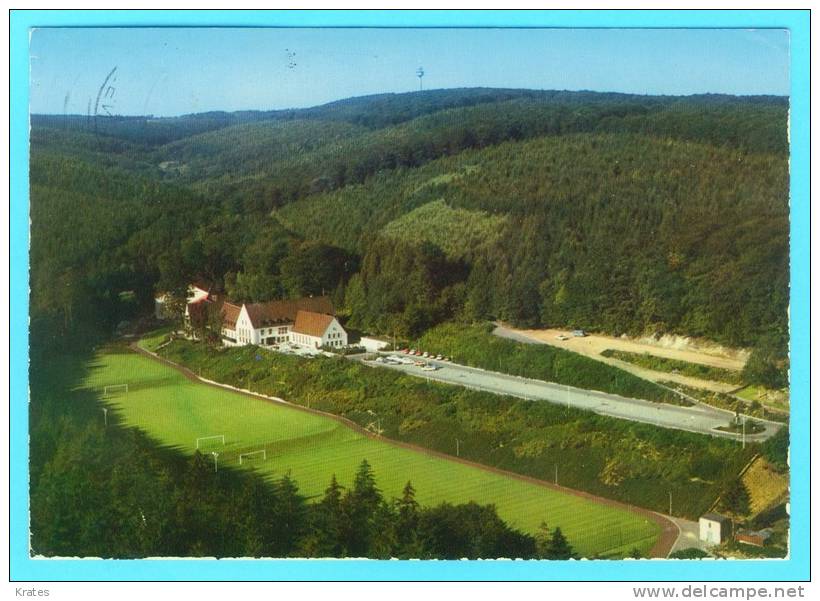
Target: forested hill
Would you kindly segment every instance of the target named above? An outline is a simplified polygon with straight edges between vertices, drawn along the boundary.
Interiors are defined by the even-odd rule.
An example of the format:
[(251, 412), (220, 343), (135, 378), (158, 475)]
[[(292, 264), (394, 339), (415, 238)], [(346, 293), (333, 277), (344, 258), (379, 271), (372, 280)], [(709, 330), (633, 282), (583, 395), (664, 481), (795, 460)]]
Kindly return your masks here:
[(342, 121), (376, 129), (405, 122), (420, 116), (448, 109), (495, 103), (517, 99), (570, 106), (588, 106), (596, 104), (641, 106), (647, 109), (655, 109), (680, 103), (692, 103), (704, 106), (747, 104), (788, 107), (788, 98), (773, 96), (759, 96), (741, 97), (722, 95), (695, 95), (686, 97), (634, 95), (630, 94), (515, 89), (474, 88), (431, 90), (420, 92), (379, 94), (345, 99), (310, 108), (261, 111), (242, 111), (232, 112), (216, 111), (171, 117), (138, 116), (128, 117), (95, 117), (86, 115), (31, 115), (32, 127), (76, 130), (91, 130), (99, 134), (151, 145), (163, 144), (193, 135), (244, 123), (309, 119), (324, 121)]
[[(463, 89), (380, 95), (344, 100), (309, 109), (191, 115), (169, 119), (34, 116), (32, 120), (33, 310), (66, 323), (89, 294), (112, 312), (106, 324), (119, 320), (117, 290), (131, 290), (146, 304), (154, 290), (197, 275), (222, 282), (234, 298), (252, 300), (332, 291), (353, 326), (414, 336), (441, 320), (501, 318), (522, 325), (573, 326), (616, 333), (669, 332), (709, 337), (730, 344), (766, 348), (769, 358), (786, 354), (788, 294), (788, 98), (712, 96), (668, 97), (524, 90)], [(54, 278), (73, 281), (71, 298), (46, 289)], [(73, 231), (83, 231), (83, 244), (71, 243)], [(103, 249), (97, 258), (87, 247)]]

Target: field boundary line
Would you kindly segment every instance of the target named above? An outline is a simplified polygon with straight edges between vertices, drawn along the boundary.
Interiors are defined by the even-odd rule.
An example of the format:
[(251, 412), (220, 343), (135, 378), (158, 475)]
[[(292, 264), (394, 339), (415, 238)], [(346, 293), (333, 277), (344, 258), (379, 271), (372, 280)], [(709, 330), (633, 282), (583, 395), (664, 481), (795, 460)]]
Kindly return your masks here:
[(649, 519), (659, 526), (661, 530), (655, 543), (649, 551), (649, 556), (653, 558), (666, 558), (671, 551), (680, 535), (680, 530), (673, 520), (658, 512), (619, 501), (602, 497), (580, 490), (566, 487), (533, 477), (493, 467), (417, 445), (381, 436), (367, 430), (351, 420), (335, 414), (293, 403), (277, 397), (270, 396), (200, 377), (188, 368), (141, 347), (135, 342), (128, 345), (131, 350), (175, 369), (184, 375), (189, 380), (266, 401), (284, 405), (293, 409), (329, 418), (371, 439), (447, 461), (455, 462), (502, 476), (521, 481), (604, 505), (624, 510)]

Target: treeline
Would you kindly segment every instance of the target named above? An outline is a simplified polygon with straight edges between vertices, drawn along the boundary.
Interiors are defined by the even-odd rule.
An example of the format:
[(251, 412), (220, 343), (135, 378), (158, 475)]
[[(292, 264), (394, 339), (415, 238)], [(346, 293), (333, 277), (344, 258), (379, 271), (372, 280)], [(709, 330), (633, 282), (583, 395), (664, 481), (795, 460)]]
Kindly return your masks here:
[[(119, 153), (136, 164), (154, 164), (156, 176), (195, 185), (209, 194), (246, 200), (273, 208), (321, 191), (362, 183), (380, 171), (416, 167), (439, 158), (512, 141), (585, 132), (639, 132), (658, 137), (697, 141), (754, 152), (786, 154), (788, 146), (786, 134), (787, 103), (782, 99), (767, 96), (749, 100), (718, 96), (672, 97), (646, 97), (611, 94), (494, 90), (452, 90), (351, 99), (311, 109), (263, 113), (207, 114), (168, 119), (146, 119), (140, 127), (184, 132), (164, 146), (128, 133), (140, 121), (133, 117), (107, 124), (110, 130), (104, 137), (134, 142), (139, 146), (124, 146)], [(57, 117), (35, 119), (55, 129)], [(107, 143), (101, 161), (117, 150)], [(293, 146), (291, 140), (303, 134), (303, 147)], [(158, 168), (172, 161), (183, 162), (172, 167)], [(90, 134), (101, 137), (98, 125)], [(317, 137), (313, 132), (325, 130), (327, 135)], [(281, 152), (289, 146), (294, 152)], [(214, 127), (202, 126), (213, 121)]]
[(400, 499), (384, 499), (368, 462), (364, 459), (349, 489), (332, 479), (322, 499), (308, 499), (299, 492), (296, 473), (270, 482), (248, 472), (222, 468), (216, 473), (211, 458), (197, 453), (189, 458), (158, 447), (137, 430), (123, 427), (110, 415), (106, 427), (98, 401), (91, 391), (73, 386), (82, 376), (83, 365), (79, 355), (70, 359), (33, 351), (32, 360), (30, 496), (31, 500), (31, 548), (34, 555), (78, 557), (133, 558), (156, 556), (277, 557), (346, 557), (451, 559), (496, 557), (566, 559), (575, 555), (560, 530), (545, 528), (534, 537), (511, 528), (499, 518), (494, 507), (475, 504), (420, 506), (409, 481)]
[(250, 382), (254, 391), (347, 418), (365, 428), (378, 413), (384, 436), (450, 454), (455, 454), (454, 438), (461, 440), (460, 456), (475, 462), (552, 482), (557, 461), (561, 485), (661, 512), (667, 510), (670, 489), (677, 500), (675, 514), (694, 519), (710, 507), (724, 482), (735, 476), (756, 451), (757, 444), (742, 449), (737, 442), (612, 418), (544, 402), (534, 402), (435, 383), (387, 369), (372, 367), (342, 358), (318, 358), (311, 360), (275, 353), (261, 353), (253, 346), (230, 349), (213, 348), (204, 344), (177, 340), (159, 350), (160, 354), (212, 380), (244, 388)]
[[(220, 158), (221, 153), (214, 153), (207, 177), (196, 184), (213, 194), (261, 199), (271, 206), (280, 206), (318, 192), (362, 183), (380, 171), (415, 168), (439, 158), (458, 154), (464, 150), (485, 148), (505, 142), (585, 132), (649, 132), (656, 137), (698, 141), (753, 152), (786, 153), (786, 112), (780, 107), (751, 105), (715, 106), (679, 102), (650, 108), (640, 103), (609, 103), (602, 101), (582, 105), (526, 100), (500, 102), (439, 111), (393, 126), (340, 138), (330, 134), (325, 144), (286, 160), (260, 163), (254, 153), (260, 134), (268, 129), (262, 124), (244, 127), (245, 139), (225, 152), (240, 162), (236, 176)], [(204, 137), (191, 137), (178, 142), (173, 153), (160, 149), (156, 157), (172, 157), (187, 147), (198, 148)], [(210, 140), (217, 136), (235, 138), (227, 129), (204, 136)], [(329, 133), (339, 126), (327, 124)], [(674, 115), (667, 121), (668, 112)]]
[(313, 120), (346, 122), (376, 128), (397, 124), (425, 114), (445, 109), (519, 98), (549, 97), (556, 95), (567, 97), (577, 93), (541, 92), (530, 90), (513, 90), (474, 88), (463, 88), (451, 90), (430, 90), (418, 93), (396, 94), (382, 94), (351, 98), (304, 109), (226, 111), (212, 111), (172, 117), (102, 115), (57, 115), (35, 114), (31, 116), (31, 124), (35, 128), (91, 133), (100, 138), (117, 139), (148, 146), (157, 146), (195, 135), (246, 123), (269, 122), (283, 122), (308, 119)]

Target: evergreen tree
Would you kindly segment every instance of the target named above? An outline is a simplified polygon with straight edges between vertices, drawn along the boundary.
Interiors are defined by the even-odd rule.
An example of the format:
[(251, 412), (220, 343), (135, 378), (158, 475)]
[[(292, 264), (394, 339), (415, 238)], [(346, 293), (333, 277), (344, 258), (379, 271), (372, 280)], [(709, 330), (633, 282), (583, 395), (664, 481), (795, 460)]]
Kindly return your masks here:
[(403, 557), (414, 557), (420, 550), (418, 539), (418, 528), (420, 507), (415, 498), (415, 490), (409, 480), (403, 490), (401, 498), (395, 501), (396, 518), (395, 525), (395, 537), (399, 555)]
[(343, 534), (344, 546), (349, 556), (358, 557), (367, 556), (376, 528), (375, 520), (377, 511), (382, 503), (382, 496), (376, 485), (375, 478), (369, 463), (365, 459), (361, 463), (355, 476), (353, 485), (344, 498), (343, 504), (345, 519)]
[(297, 543), (305, 532), (307, 525), (307, 509), (305, 498), (300, 494), (296, 483), (287, 472), (275, 485), (276, 497), (275, 513), (277, 522), (274, 531), (273, 549), (275, 556), (283, 557), (292, 554), (297, 547)]
[(723, 510), (737, 518), (745, 517), (750, 512), (750, 497), (747, 487), (739, 476), (728, 483), (721, 494), (720, 505)]
[(542, 521), (536, 534), (535, 535), (536, 546), (539, 557), (546, 558), (548, 554), (550, 547), (551, 536), (552, 534), (546, 522)]
[(561, 531), (560, 527), (556, 527), (553, 531), (548, 544), (544, 559), (562, 560), (575, 559), (577, 557), (569, 543)]
[(335, 474), (333, 473), (330, 484), (326, 490), (322, 499), (315, 507), (312, 512), (313, 516), (309, 544), (311, 557), (346, 557), (346, 549), (342, 538), (345, 519), (342, 494), (343, 488), (338, 482)]

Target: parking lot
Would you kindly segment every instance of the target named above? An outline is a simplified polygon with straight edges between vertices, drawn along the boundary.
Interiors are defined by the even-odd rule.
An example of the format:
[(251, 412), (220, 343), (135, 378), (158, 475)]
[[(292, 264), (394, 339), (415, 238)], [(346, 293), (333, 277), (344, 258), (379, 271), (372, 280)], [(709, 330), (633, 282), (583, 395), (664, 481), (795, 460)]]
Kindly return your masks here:
[[(715, 429), (727, 425), (734, 414), (703, 404), (685, 407), (636, 399), (595, 391), (591, 391), (553, 383), (503, 374), (437, 360), (412, 357), (398, 353), (378, 353), (384, 360), (378, 363), (371, 353), (365, 361), (366, 354), (355, 357), (368, 365), (398, 370), (413, 376), (439, 382), (459, 385), (473, 389), (538, 401), (544, 401), (576, 408), (589, 410), (603, 415), (670, 428), (736, 439), (740, 439), (739, 435)], [(763, 422), (766, 428), (763, 432), (745, 435), (747, 441), (765, 440), (776, 432), (781, 425), (773, 422)], [(413, 364), (413, 360), (423, 361), (428, 369)]]

